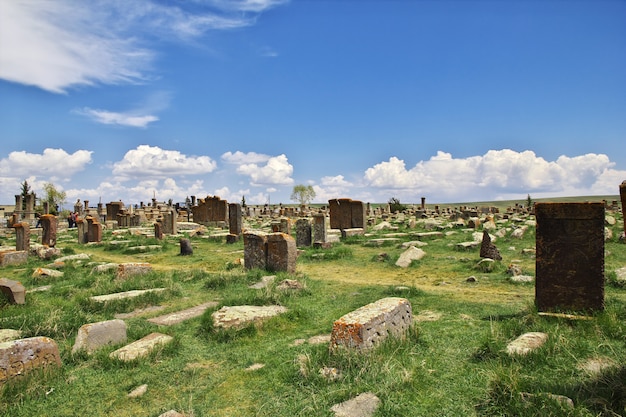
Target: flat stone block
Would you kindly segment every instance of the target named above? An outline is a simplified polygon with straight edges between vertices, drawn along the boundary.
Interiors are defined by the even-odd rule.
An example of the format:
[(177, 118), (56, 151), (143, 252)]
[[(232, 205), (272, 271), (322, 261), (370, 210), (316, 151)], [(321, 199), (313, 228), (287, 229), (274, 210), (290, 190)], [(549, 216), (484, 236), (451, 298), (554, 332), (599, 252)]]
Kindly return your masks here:
[(154, 288), (156, 289), (136, 290), (132, 290), (124, 292), (94, 296), (90, 297), (91, 300), (98, 302), (105, 302), (109, 301), (135, 297), (151, 292), (160, 292), (165, 290), (165, 288)]
[(254, 306), (244, 305), (242, 306), (224, 306), (212, 314), (213, 322), (216, 327), (229, 328), (242, 328), (249, 324), (261, 321), (283, 313), (288, 310), (282, 306)]
[(366, 349), (371, 348), (390, 335), (402, 337), (412, 324), (412, 309), (408, 299), (395, 297), (387, 297), (362, 307), (342, 317), (334, 322), (331, 337), (331, 349), (341, 346), (349, 348)]
[(191, 319), (197, 317), (201, 315), (209, 308), (217, 306), (218, 302), (207, 302), (190, 308), (188, 309), (179, 311), (148, 319), (149, 322), (159, 325), (165, 325), (167, 326), (177, 324), (186, 320)]
[(159, 333), (152, 333), (138, 340), (115, 351), (110, 354), (109, 357), (123, 361), (131, 361), (148, 355), (156, 348), (172, 341), (174, 337)]
[(55, 341), (46, 337), (33, 337), (31, 338), (21, 339), (0, 343), (0, 387), (11, 380), (22, 377), (35, 370), (42, 369), (52, 366), (62, 366), (58, 347)]
[(548, 337), (547, 333), (537, 332), (530, 332), (522, 335), (507, 345), (506, 351), (510, 355), (525, 355), (539, 348), (547, 341)]
[(19, 265), (27, 262), (28, 258), (28, 251), (4, 251), (0, 253), (0, 266), (4, 266)]
[(90, 354), (96, 350), (106, 345), (124, 343), (127, 339), (127, 330), (126, 323), (122, 320), (118, 319), (86, 324), (80, 327), (72, 351), (74, 353), (83, 350)]
[(152, 271), (152, 265), (149, 263), (121, 263), (118, 267), (116, 278), (119, 279), (125, 279), (132, 276), (146, 274)]
[(9, 329), (0, 329), (0, 343), (10, 341), (16, 340), (21, 338), (21, 333), (19, 330)]
[(25, 288), (20, 282), (12, 280), (5, 278), (0, 278), (0, 291), (5, 294), (9, 301), (9, 303), (16, 304), (25, 304)]
[(344, 238), (354, 236), (359, 236), (364, 235), (364, 229), (362, 228), (347, 228), (341, 230), (341, 236)]

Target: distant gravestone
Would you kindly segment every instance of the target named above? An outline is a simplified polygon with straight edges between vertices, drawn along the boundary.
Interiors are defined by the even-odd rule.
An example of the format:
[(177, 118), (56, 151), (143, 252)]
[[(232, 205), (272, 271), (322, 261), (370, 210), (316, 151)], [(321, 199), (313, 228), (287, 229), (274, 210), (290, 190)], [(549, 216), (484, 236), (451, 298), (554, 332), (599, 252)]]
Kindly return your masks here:
[(327, 241), (327, 230), (328, 222), (327, 218), (325, 214), (319, 213), (321, 214), (313, 214), (313, 242), (317, 242), (324, 243)]
[(239, 236), (242, 232), (242, 215), (241, 204), (237, 203), (230, 203), (228, 206), (228, 210), (229, 232), (230, 234)]
[(537, 222), (536, 231), (536, 283), (535, 288), (536, 304), (539, 311), (572, 310), (604, 310), (604, 228), (605, 208), (603, 203), (536, 203), (535, 208)]
[(485, 258), (496, 260), (502, 260), (502, 256), (501, 256), (499, 251), (496, 246), (492, 242), (490, 236), (487, 230), (484, 230), (483, 233), (481, 246), (480, 253), (480, 257)]
[(22, 223), (17, 223), (12, 226), (16, 231), (16, 251), (30, 251), (30, 225), (26, 222), (20, 222)]
[(243, 237), (244, 239), (244, 265), (246, 269), (265, 269), (267, 260), (266, 255), (267, 236), (265, 234), (257, 233), (244, 233)]
[(190, 240), (185, 238), (181, 238), (183, 239), (180, 239), (180, 255), (182, 256), (193, 255), (193, 249)]
[(59, 352), (58, 346), (54, 340), (46, 337), (33, 337), (31, 338), (21, 339), (0, 343), (0, 387), (6, 383), (14, 379), (20, 378), (37, 369), (44, 369), (50, 366), (56, 366), (60, 367), (62, 364)]
[(296, 247), (307, 247), (311, 246), (312, 242), (312, 231), (311, 220), (304, 218), (297, 220), (295, 225), (296, 229)]
[(40, 217), (43, 231), (42, 234), (42, 244), (50, 247), (54, 247), (56, 245), (58, 220), (56, 216), (49, 214), (45, 214)]
[[(626, 212), (626, 180), (619, 185), (621, 203), (622, 207), (622, 213)], [(624, 221), (624, 232), (626, 235), (626, 221)]]

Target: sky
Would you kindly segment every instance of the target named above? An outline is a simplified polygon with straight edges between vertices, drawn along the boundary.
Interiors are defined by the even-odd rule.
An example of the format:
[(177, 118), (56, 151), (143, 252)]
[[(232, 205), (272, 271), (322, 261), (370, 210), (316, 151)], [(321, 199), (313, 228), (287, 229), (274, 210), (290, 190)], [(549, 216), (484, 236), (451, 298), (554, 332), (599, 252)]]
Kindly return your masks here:
[(380, 204), (394, 198), (403, 203), (445, 203), (571, 196), (617, 195), (626, 175), (626, 1), (592, 0), (447, 1), (404, 0), (2, 0), (0, 6), (0, 204), (13, 204), (25, 180), (41, 198), (46, 182), (65, 192), (68, 209), (78, 199), (94, 204), (120, 200), (129, 205), (156, 200), (182, 202), (188, 197), (218, 196), (230, 202), (290, 204), (294, 185), (311, 185), (316, 193), (313, 204), (340, 197)]

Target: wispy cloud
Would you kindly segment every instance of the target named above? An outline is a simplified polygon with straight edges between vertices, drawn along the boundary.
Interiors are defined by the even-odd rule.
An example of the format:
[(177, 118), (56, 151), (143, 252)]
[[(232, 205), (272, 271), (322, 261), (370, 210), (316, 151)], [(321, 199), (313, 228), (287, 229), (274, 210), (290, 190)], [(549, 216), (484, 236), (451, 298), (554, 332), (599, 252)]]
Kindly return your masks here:
[(82, 109), (78, 109), (74, 111), (77, 114), (83, 115), (98, 123), (113, 125), (120, 125), (124, 126), (144, 128), (148, 126), (148, 124), (159, 120), (159, 118), (153, 115), (146, 115), (142, 116), (129, 113), (121, 113), (104, 110), (94, 109), (86, 107)]
[(150, 0), (137, 1), (107, 0), (92, 0), (87, 2), (76, 0), (58, 0), (52, 1), (20, 0), (22, 1), (0, 1), (0, 78), (12, 82), (34, 86), (53, 93), (67, 93), (69, 89), (79, 86), (102, 84), (142, 83), (149, 80), (155, 54), (153, 41), (193, 41), (211, 30), (226, 30), (254, 24), (256, 14), (285, 2), (277, 0), (208, 1), (167, 3)]

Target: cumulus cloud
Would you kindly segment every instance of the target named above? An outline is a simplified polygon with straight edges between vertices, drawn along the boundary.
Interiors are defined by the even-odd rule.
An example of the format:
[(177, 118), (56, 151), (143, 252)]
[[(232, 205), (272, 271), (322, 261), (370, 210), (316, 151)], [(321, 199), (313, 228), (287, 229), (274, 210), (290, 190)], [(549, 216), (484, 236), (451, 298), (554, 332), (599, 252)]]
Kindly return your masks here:
[(120, 177), (124, 180), (139, 177), (165, 178), (176, 175), (183, 176), (190, 175), (197, 175), (209, 173), (216, 169), (216, 162), (207, 156), (187, 156), (178, 151), (172, 150), (164, 150), (156, 146), (140, 145), (135, 149), (129, 150), (121, 161), (117, 162), (113, 165), (113, 174)]
[(616, 178), (625, 173), (615, 174), (612, 169), (614, 165), (605, 154), (591, 154), (572, 157), (562, 156), (555, 161), (548, 161), (531, 151), (518, 152), (507, 149), (489, 151), (483, 155), (464, 158), (453, 158), (451, 154), (441, 151), (426, 161), (421, 161), (408, 170), (405, 162), (397, 157), (393, 157), (366, 170), (364, 176), (366, 185), (392, 193), (399, 193), (413, 199), (419, 194), (435, 196), (438, 201), (475, 201), (482, 198), (495, 199), (503, 195), (516, 195), (530, 193), (550, 193), (554, 195), (566, 193), (574, 195), (612, 194), (616, 191), (603, 186), (605, 178)]
[(255, 186), (266, 185), (289, 185), (294, 183), (294, 181), (291, 177), (293, 170), (293, 166), (289, 164), (287, 158), (284, 154), (269, 158), (263, 166), (256, 163), (244, 163), (237, 168), (237, 173), (248, 176), (250, 177), (251, 185)]
[(79, 150), (71, 154), (62, 149), (45, 148), (42, 154), (29, 153), (24, 151), (16, 151), (9, 153), (8, 157), (0, 160), (0, 176), (12, 178), (33, 177), (41, 177), (61, 180), (65, 181), (78, 172), (84, 170), (87, 165), (91, 163), (91, 159), (92, 151), (83, 150)]
[(244, 153), (240, 151), (237, 151), (233, 153), (229, 151), (223, 154), (220, 158), (226, 163), (239, 165), (244, 164), (259, 164), (267, 162), (271, 157), (270, 155), (260, 154), (253, 152)]
[(66, 93), (68, 89), (78, 86), (101, 84), (141, 83), (151, 78), (149, 74), (155, 54), (151, 45), (155, 41), (193, 41), (211, 30), (225, 30), (252, 25), (255, 21), (255, 15), (284, 2), (268, 0), (247, 0), (223, 2), (162, 2), (154, 0), (130, 1), (93, 0), (89, 1), (71, 0), (40, 1), (36, 0), (0, 1), (0, 78), (13, 82), (34, 86), (53, 93)]
[(123, 126), (145, 128), (148, 124), (159, 120), (159, 118), (153, 115), (138, 115), (127, 113), (121, 113), (104, 110), (93, 109), (86, 107), (75, 111), (75, 113), (83, 115), (98, 123), (113, 125), (119, 125)]

